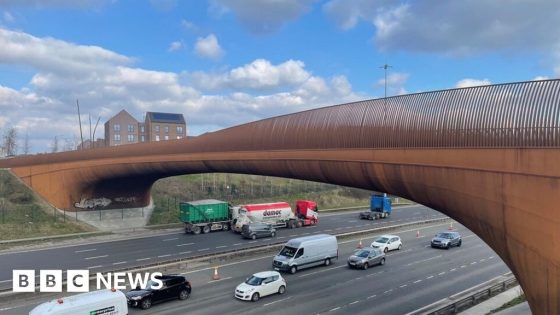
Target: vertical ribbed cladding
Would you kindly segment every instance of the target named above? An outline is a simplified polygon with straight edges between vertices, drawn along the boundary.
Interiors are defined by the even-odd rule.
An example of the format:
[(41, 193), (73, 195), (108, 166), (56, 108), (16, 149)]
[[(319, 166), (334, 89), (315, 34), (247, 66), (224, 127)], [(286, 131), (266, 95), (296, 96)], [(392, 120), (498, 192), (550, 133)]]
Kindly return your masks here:
[(535, 129), (534, 136), (535, 140), (532, 145), (538, 147), (543, 146), (544, 142), (545, 134), (544, 135), (543, 130), (545, 119), (544, 113), (545, 113), (547, 106), (546, 100), (548, 99), (550, 85), (548, 81), (544, 81), (540, 84), (540, 93), (538, 93), (536, 102), (538, 107), (533, 119), (532, 125)]
[(494, 127), (492, 124), (492, 118), (499, 112), (499, 108), (497, 104), (497, 100), (499, 95), (499, 86), (491, 86), (486, 89), (487, 93), (483, 99), (482, 120), (482, 126), (480, 134), (480, 141), (478, 146), (487, 147), (494, 146), (497, 140)]
[(528, 88), (527, 98), (524, 104), (526, 105), (525, 108), (523, 122), (523, 142), (522, 146), (526, 147), (531, 146), (533, 138), (532, 137), (532, 133), (533, 129), (531, 124), (533, 116), (535, 111), (536, 105), (536, 98), (537, 88), (538, 82), (532, 82), (528, 84), (529, 90)]
[(508, 109), (509, 87), (504, 85), (498, 86), (498, 88), (496, 92), (497, 96), (495, 102), (495, 106), (496, 110), (492, 116), (491, 127), (494, 131), (494, 145), (500, 147), (504, 146), (507, 139), (507, 136), (505, 132), (505, 123), (506, 123), (504, 119), (506, 116)]
[(551, 107), (549, 121), (550, 122), (546, 125), (551, 127), (550, 130), (550, 136), (551, 140), (549, 143), (553, 146), (560, 147), (560, 81), (553, 81), (554, 87), (551, 97), (550, 103)]
[(373, 148), (380, 147), (380, 140), (379, 142), (381, 128), (380, 128), (382, 120), (383, 100), (381, 99), (378, 99), (368, 102), (364, 115), (362, 131), (364, 141), (363, 143), (364, 147)]
[(557, 85), (555, 81), (548, 81), (544, 99), (543, 101), (545, 105), (543, 109), (542, 115), (542, 142), (539, 146), (545, 146), (551, 142), (551, 135), (549, 126), (551, 126), (552, 113), (553, 103), (554, 91)]

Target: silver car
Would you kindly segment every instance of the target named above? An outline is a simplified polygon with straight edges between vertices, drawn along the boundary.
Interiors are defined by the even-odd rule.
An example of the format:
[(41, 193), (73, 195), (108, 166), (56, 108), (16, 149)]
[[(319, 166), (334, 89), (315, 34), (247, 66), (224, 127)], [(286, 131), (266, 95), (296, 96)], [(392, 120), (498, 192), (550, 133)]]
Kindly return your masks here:
[(348, 258), (347, 263), (350, 268), (355, 268), (366, 269), (371, 266), (378, 265), (385, 265), (385, 253), (377, 249), (371, 248), (364, 248), (359, 250), (358, 250), (352, 255)]
[(439, 232), (441, 233), (436, 234), (434, 238), (431, 241), (431, 247), (434, 248), (436, 247), (448, 249), (453, 246), (455, 246), (460, 247), (462, 244), (462, 240), (461, 235), (457, 232)]

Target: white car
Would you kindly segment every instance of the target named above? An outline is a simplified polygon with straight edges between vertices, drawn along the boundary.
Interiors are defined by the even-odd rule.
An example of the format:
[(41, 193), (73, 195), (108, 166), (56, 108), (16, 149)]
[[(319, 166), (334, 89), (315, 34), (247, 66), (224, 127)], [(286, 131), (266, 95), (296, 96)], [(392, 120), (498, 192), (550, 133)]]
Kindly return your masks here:
[(263, 272), (255, 273), (244, 282), (237, 286), (234, 293), (235, 297), (242, 300), (250, 300), (254, 302), (259, 300), (261, 297), (277, 293), (282, 295), (286, 289), (286, 282), (277, 271), (265, 271)]
[(395, 235), (382, 235), (376, 239), (371, 243), (371, 247), (374, 248), (378, 249), (386, 253), (389, 251), (394, 250), (400, 250), (402, 247), (402, 243), (400, 237)]

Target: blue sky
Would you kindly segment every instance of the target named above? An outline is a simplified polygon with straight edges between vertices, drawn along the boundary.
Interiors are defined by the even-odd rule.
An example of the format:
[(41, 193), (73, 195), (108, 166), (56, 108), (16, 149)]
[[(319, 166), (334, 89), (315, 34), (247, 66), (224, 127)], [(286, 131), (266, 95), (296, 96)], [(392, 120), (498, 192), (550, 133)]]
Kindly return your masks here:
[(155, 0), (148, 1), (116, 0), (0, 0), (0, 133), (14, 126), (19, 134), (20, 153), (24, 135), (28, 134), (30, 152), (49, 152), (55, 136), (64, 140), (67, 147), (75, 145), (79, 135), (74, 102), (79, 98), (84, 121), (90, 113), (94, 122), (99, 116), (103, 122), (124, 108), (139, 120), (146, 111), (179, 112), (185, 115), (190, 136), (267, 117), (335, 104), (383, 96), (383, 64), (388, 63), (388, 94), (392, 95), (467, 86), (551, 78), (560, 76), (560, 2), (549, 0), (508, 1), (504, 0), (406, 1), (382, 0), (212, 0), (205, 1)]

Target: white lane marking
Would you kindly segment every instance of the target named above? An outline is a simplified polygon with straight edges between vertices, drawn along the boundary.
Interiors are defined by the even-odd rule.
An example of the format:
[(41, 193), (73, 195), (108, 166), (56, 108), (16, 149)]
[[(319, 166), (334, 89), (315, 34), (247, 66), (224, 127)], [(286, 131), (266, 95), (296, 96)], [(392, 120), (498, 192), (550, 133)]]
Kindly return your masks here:
[(440, 272), (438, 275), (440, 276), (445, 274), (447, 272)]
[(321, 270), (305, 274), (298, 276), (299, 277), (305, 277), (319, 273), (331, 270), (340, 268), (347, 267), (346, 265), (340, 265), (342, 266), (338, 266), (325, 269), (321, 269)]
[(343, 229), (343, 227), (339, 227), (334, 230), (339, 230)]
[(192, 253), (192, 251), (187, 251), (183, 252), (178, 253), (181, 255)]
[(282, 239), (286, 237), (281, 236), (283, 237), (277, 237), (277, 239)]
[(178, 240), (178, 238), (171, 238), (162, 240), (163, 241), (166, 242), (164, 241), (169, 241)]
[(335, 307), (337, 308), (334, 308), (328, 311), (330, 312), (335, 311), (341, 308), (339, 307)]
[(348, 221), (350, 223), (354, 223), (359, 221), (356, 220), (352, 220)]
[(259, 241), (253, 240), (255, 241), (249, 241), (248, 244), (250, 244), (258, 242)]
[(300, 235), (309, 235), (311, 233), (303, 233)]
[(96, 256), (84, 258), (85, 260), (89, 260), (103, 258), (110, 256), (108, 255), (103, 255), (99, 256)]
[(348, 304), (351, 305), (358, 303), (359, 301), (358, 300), (350, 303)]
[(413, 282), (414, 284), (418, 283), (422, 281), (420, 278), (419, 280), (417, 280)]
[(182, 244), (178, 244), (175, 246), (179, 247), (192, 245), (195, 243), (186, 243)]
[(202, 249), (198, 249), (198, 251), (206, 251), (210, 249), (211, 248), (206, 248)]
[(13, 281), (11, 280), (13, 279), (7, 279), (9, 280), (4, 280), (0, 281), (0, 283), (9, 282)]
[(222, 248), (226, 248), (228, 246), (223, 245), (221, 246), (217, 246), (216, 249)]
[(461, 265), (460, 268), (465, 268), (467, 266), (465, 265)]
[(116, 265), (123, 264), (127, 263), (127, 261), (120, 261), (122, 262), (118, 262), (112, 263), (112, 265)]
[(164, 255), (156, 256), (159, 258), (169, 257), (173, 255), (171, 254), (168, 254)]
[(401, 285), (400, 288), (403, 288), (407, 286), (407, 284), (403, 284), (405, 285)]
[(389, 293), (393, 291), (393, 289), (390, 289), (384, 292), (384, 294), (385, 294)]
[(486, 261), (486, 259), (480, 259), (480, 262), (482, 262)]
[(74, 251), (76, 253), (80, 253), (94, 251), (98, 249), (93, 248), (95, 249), (89, 249)]
[(241, 243), (237, 243), (233, 244), (235, 246), (239, 246), (243, 244)]
[(493, 256), (491, 256), (487, 259), (492, 259), (496, 257)]
[(143, 258), (139, 259), (136, 259), (136, 261), (142, 261), (152, 259), (150, 258)]
[(209, 283), (214, 283), (222, 281), (231, 279), (233, 277), (225, 277), (227, 278), (223, 278), (216, 280), (212, 280), (207, 283), (211, 284)]
[[(411, 266), (411, 265), (419, 263), (424, 262), (435, 259), (442, 257), (442, 255), (437, 255), (439, 256), (436, 256), (426, 259), (413, 262), (406, 265), (407, 266)], [(426, 247), (428, 247), (427, 245)]]
[(471, 265), (477, 264), (476, 260), (475, 262), (471, 262)]
[(371, 299), (376, 297), (376, 295), (372, 295), (372, 296), (367, 297), (367, 299)]
[(103, 266), (101, 265), (95, 265), (97, 266), (93, 266), (87, 267), (87, 269), (91, 269), (100, 268)]
[(289, 298), (286, 298), (278, 300), (265, 304), (264, 305), (264, 306), (268, 306), (274, 304), (278, 302), (285, 301), (291, 298), (292, 297), (287, 297)]
[(4, 311), (9, 310), (14, 308), (16, 307), (8, 307), (6, 308), (1, 308), (0, 311)]
[(431, 276), (429, 276), (425, 279), (430, 279), (434, 277), (432, 274)]
[(323, 231), (328, 232), (332, 231), (332, 229), (331, 229), (327, 229)]
[(451, 272), (456, 271), (458, 269), (454, 268), (449, 271)]

